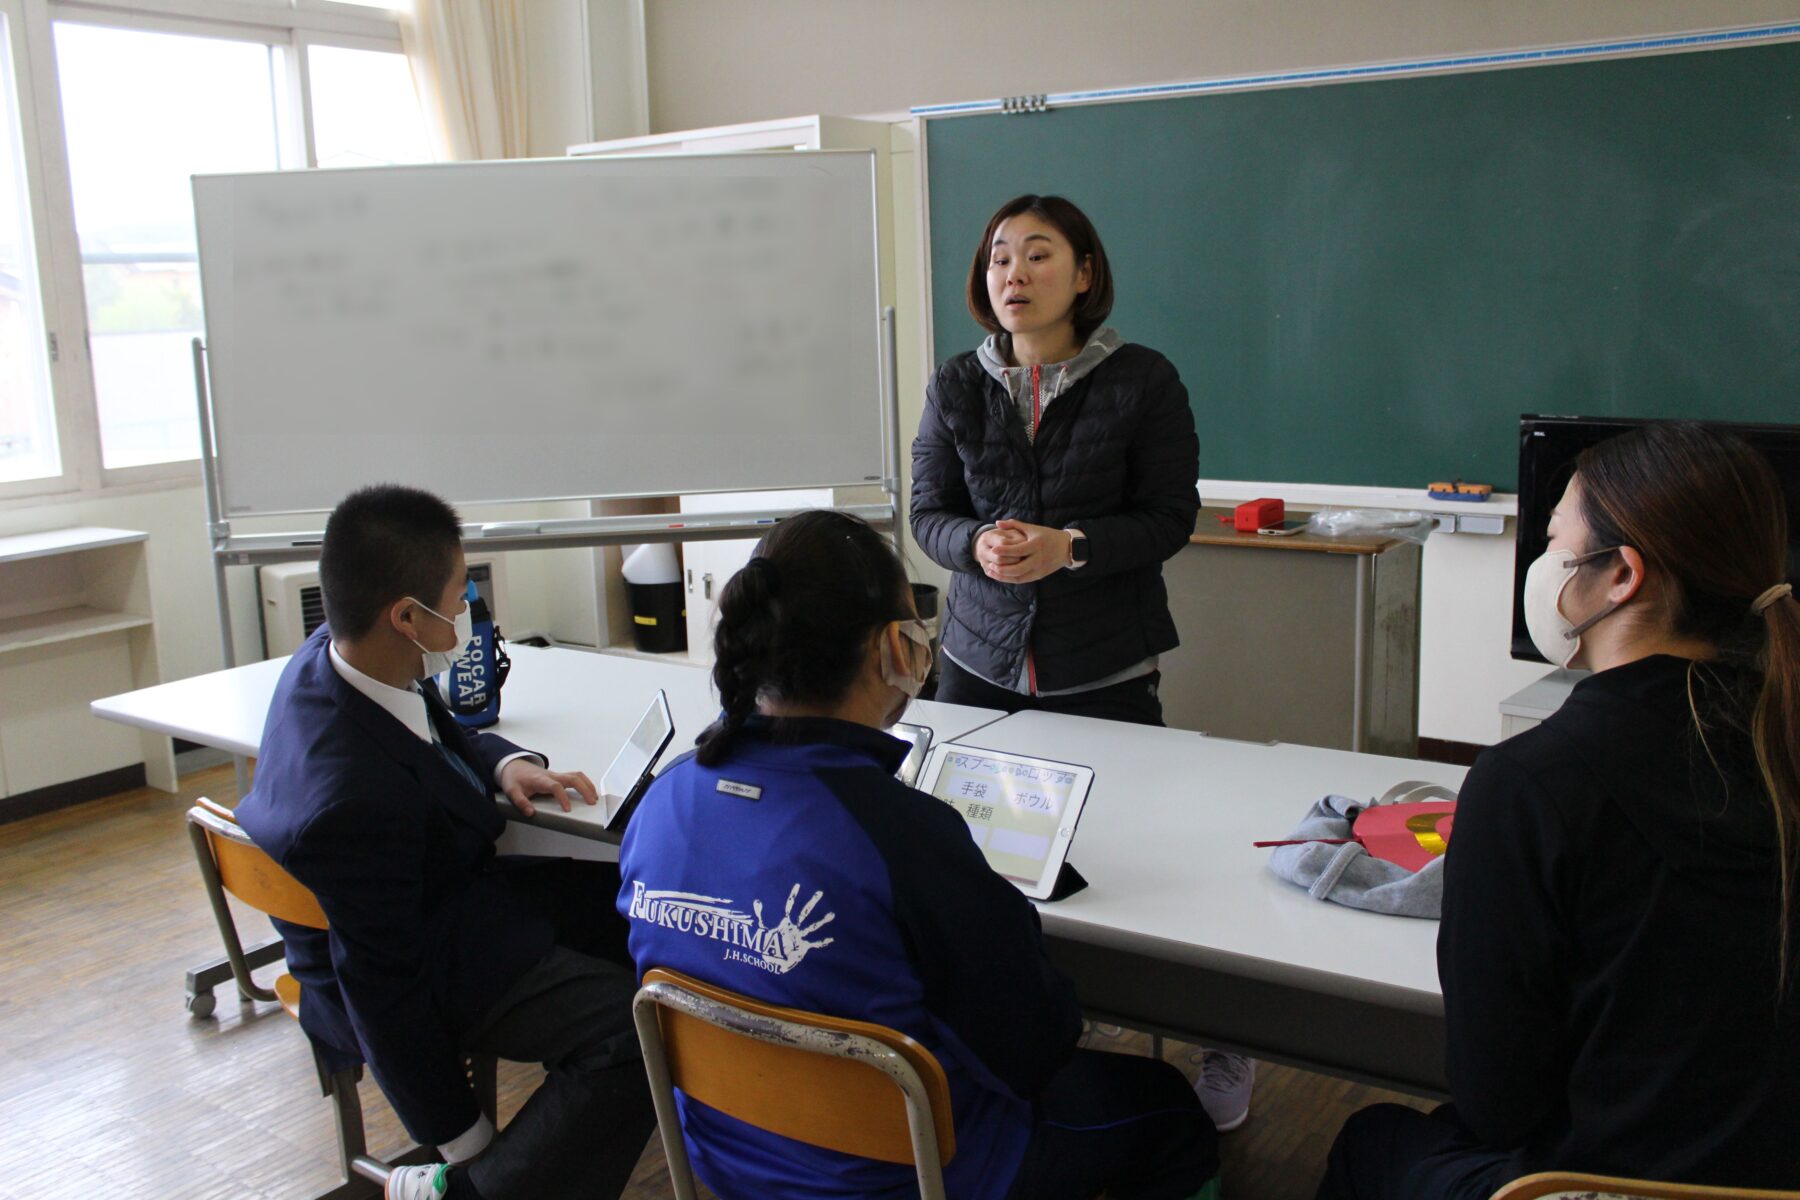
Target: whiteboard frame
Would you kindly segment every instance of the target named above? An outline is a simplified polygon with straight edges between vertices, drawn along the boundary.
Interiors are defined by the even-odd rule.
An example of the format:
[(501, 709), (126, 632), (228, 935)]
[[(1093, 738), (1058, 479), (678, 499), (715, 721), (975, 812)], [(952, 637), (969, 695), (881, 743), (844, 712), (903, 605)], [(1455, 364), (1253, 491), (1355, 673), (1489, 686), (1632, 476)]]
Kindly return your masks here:
[[(898, 400), (895, 380), (893, 308), (882, 304), (883, 272), (881, 259), (878, 164), (873, 150), (744, 151), (705, 155), (708, 159), (766, 161), (770, 159), (823, 155), (865, 159), (868, 166), (870, 239), (868, 249), (873, 267), (873, 308), (877, 318), (869, 334), (875, 342), (877, 372), (875, 437), (880, 438), (880, 478), (782, 480), (751, 487), (735, 485), (571, 494), (533, 494), (501, 498), (444, 497), (452, 506), (527, 504), (659, 497), (679, 494), (752, 493), (760, 491), (880, 487), (896, 513), (900, 481)], [(197, 400), (202, 434), (201, 465), (209, 502), (209, 527), (215, 539), (231, 540), (229, 520), (328, 514), (330, 507), (249, 509), (233, 512), (219, 434), (218, 405), (209, 380), (205, 355), (211, 339), (210, 323), (205, 337), (195, 339)], [(668, 155), (648, 153), (585, 157), (547, 157), (506, 161), (508, 165), (540, 165), (632, 161), (668, 161)], [(364, 168), (334, 169), (334, 173), (393, 173), (497, 165), (493, 163), (426, 163)], [(276, 177), (299, 174), (290, 170), (194, 176), (195, 183), (202, 179)]]

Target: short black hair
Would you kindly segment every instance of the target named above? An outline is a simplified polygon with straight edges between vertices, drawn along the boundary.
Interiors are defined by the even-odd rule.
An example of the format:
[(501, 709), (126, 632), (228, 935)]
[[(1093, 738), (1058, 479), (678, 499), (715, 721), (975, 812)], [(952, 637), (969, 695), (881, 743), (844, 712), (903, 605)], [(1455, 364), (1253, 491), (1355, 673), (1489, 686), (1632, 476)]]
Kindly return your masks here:
[(1076, 205), (1061, 196), (1024, 194), (1007, 201), (991, 217), (975, 251), (965, 288), (968, 310), (982, 328), (997, 335), (1006, 332), (993, 310), (986, 283), (993, 242), (1001, 224), (1015, 216), (1029, 213), (1057, 229), (1069, 243), (1078, 269), (1084, 263), (1090, 267), (1090, 287), (1076, 297), (1072, 313), (1074, 332), (1083, 343), (1110, 315), (1114, 301), (1114, 284), (1109, 260), (1091, 220)]
[(423, 490), (392, 484), (379, 484), (356, 490), (339, 504), (327, 521), (320, 560), (320, 581), (327, 623), (336, 638), (356, 639), (369, 632), (386, 606), (407, 595), (423, 603), (434, 603), (450, 580), (461, 536), (459, 516), (444, 500)]

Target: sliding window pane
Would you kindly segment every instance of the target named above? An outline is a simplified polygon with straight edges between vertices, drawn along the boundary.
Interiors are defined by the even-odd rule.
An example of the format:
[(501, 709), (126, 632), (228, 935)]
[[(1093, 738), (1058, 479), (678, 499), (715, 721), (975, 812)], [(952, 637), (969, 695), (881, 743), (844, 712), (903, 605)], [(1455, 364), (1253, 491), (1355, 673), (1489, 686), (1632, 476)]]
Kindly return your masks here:
[(61, 475), (49, 380), (47, 344), (23, 156), (23, 142), (10, 38), (5, 15), (0, 13), (0, 483)]
[(190, 177), (195, 174), (261, 171), (279, 167), (276, 96), (280, 82), (277, 52), (267, 44), (93, 26), (65, 21), (55, 25), (55, 42), (77, 229), (81, 250), (104, 466), (116, 468), (197, 458), (199, 448), (190, 342), (202, 329)]
[(308, 57), (316, 163), (321, 167), (377, 166), (430, 161), (432, 157), (426, 128), (405, 55), (400, 53), (316, 45), (309, 48)]

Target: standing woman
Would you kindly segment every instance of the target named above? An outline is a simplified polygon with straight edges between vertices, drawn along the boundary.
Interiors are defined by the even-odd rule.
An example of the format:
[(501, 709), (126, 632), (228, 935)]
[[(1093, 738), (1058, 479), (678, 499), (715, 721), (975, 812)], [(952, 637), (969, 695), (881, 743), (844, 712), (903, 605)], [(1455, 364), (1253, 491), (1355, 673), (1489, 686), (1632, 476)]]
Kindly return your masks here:
[(1363, 1110), (1348, 1122), (1332, 1151), (1320, 1198), (1483, 1200), (1510, 1179), (1543, 1170), (1574, 1171), (1716, 1186), (1792, 1189), (1800, 1175), (1800, 621), (1791, 585), (1784, 499), (1769, 465), (1743, 441), (1690, 424), (1652, 425), (1585, 450), (1549, 526), (1550, 545), (1525, 578), (1526, 619), (1533, 641), (1551, 662), (1594, 670), (1547, 721), (1483, 753), (1464, 783), (1446, 867), (1438, 950), (1453, 1104), (1430, 1114), (1386, 1104)]
[(990, 219), (976, 250), (967, 285), (968, 308), (990, 335), (979, 349), (948, 359), (933, 378), (913, 453), (911, 528), (924, 553), (955, 574), (949, 594), (938, 700), (1010, 711), (1037, 709), (1161, 725), (1158, 656), (1178, 645), (1160, 565), (1187, 544), (1198, 514), (1198, 445), (1186, 391), (1170, 361), (1147, 347), (1126, 343), (1104, 323), (1112, 308), (1113, 284), (1105, 252), (1088, 217), (1060, 196), (1023, 195), (1008, 202)]

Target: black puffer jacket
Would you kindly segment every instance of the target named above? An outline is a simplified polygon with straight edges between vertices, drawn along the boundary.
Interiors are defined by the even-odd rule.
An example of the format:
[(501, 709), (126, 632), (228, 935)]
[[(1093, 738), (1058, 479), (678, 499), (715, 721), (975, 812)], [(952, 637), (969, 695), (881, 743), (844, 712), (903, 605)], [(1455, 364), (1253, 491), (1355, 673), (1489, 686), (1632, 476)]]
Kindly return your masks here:
[[(1047, 407), (1034, 444), (1002, 384), (988, 375), (972, 351), (943, 363), (928, 388), (926, 407), (913, 448), (911, 527), (918, 544), (934, 561), (954, 572), (942, 639), (946, 653), (987, 679), (1011, 686), (1033, 652), (1038, 689), (1054, 692), (1092, 682), (1178, 645), (1160, 565), (1187, 544), (1198, 514), (1198, 443), (1186, 391), (1170, 361), (1147, 347), (1126, 343)], [(1077, 570), (1060, 570), (1033, 584), (1003, 584), (987, 578), (972, 555), (975, 535), (983, 526), (1007, 518), (1059, 528), (1079, 528), (1088, 537), (1089, 563)]]

